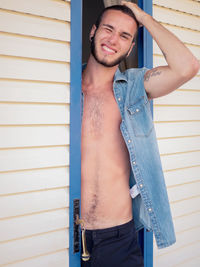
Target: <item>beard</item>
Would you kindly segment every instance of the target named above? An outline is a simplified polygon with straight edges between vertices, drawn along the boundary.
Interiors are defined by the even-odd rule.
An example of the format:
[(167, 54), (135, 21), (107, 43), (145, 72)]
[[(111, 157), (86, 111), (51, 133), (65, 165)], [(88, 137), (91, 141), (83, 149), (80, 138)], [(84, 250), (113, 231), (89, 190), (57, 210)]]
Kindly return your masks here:
[(98, 56), (96, 48), (95, 38), (96, 34), (96, 31), (94, 35), (91, 39), (91, 46), (90, 44), (91, 53), (97, 62), (102, 65), (106, 67), (113, 67), (120, 64), (120, 62), (124, 60), (127, 56), (130, 50), (130, 49), (125, 53), (121, 55), (121, 56), (110, 62), (108, 62), (104, 59), (101, 60)]

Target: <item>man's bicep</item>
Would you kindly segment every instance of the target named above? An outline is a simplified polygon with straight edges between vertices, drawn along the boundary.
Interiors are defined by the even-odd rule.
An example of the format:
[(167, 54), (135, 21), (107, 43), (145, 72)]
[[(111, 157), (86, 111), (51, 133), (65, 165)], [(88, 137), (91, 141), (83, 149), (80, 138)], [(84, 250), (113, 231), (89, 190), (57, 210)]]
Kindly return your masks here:
[(167, 66), (160, 66), (158, 67), (157, 67), (147, 71), (144, 76), (144, 86), (148, 96), (150, 100), (151, 99), (162, 96), (168, 94), (179, 87), (179, 86), (185, 82), (181, 77), (180, 77)]

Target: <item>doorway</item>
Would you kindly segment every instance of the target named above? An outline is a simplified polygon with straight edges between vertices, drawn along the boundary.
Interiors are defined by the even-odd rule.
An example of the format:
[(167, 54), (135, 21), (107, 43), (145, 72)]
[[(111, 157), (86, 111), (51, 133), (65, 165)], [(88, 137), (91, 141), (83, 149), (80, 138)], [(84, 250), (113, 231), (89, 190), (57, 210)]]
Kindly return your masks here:
[[(118, 3), (120, 1), (116, 0), (83, 0), (82, 24), (82, 63), (86, 63), (88, 59), (90, 52), (90, 47), (89, 34), (93, 24), (94, 24), (98, 16), (105, 7), (104, 3), (108, 3), (106, 4), (109, 5), (109, 3), (113, 5)], [(136, 41), (135, 45), (128, 58), (122, 62), (120, 64), (120, 70), (123, 71), (129, 68), (137, 68), (138, 66), (138, 34), (136, 37)], [(135, 3), (139, 2), (136, 0), (131, 1)]]
[[(80, 144), (81, 138), (80, 134), (81, 124), (81, 83), (82, 63), (87, 61), (90, 52), (89, 33), (93, 23), (94, 23), (98, 14), (104, 7), (105, 0), (73, 0), (71, 3), (71, 38), (70, 55), (71, 53), (70, 62), (70, 97), (70, 215), (69, 213), (70, 221), (69, 252), (69, 267), (80, 267), (80, 241), (78, 244), (79, 248), (77, 253), (74, 249), (75, 244), (74, 225), (74, 200), (80, 199), (80, 182), (81, 178), (80, 173), (80, 165), (81, 161)], [(120, 67), (122, 71), (127, 68), (140, 67), (144, 66), (150, 68), (152, 67), (152, 39), (145, 29), (140, 31), (137, 37), (136, 45), (132, 55), (129, 58), (129, 62), (122, 63)], [(145, 267), (153, 267), (153, 245), (152, 232), (148, 233), (145, 229), (140, 232), (140, 239), (143, 247), (144, 261)], [(145, 11), (150, 14), (152, 14), (152, 0), (138, 0), (138, 5)], [(107, 0), (109, 2), (114, 2), (118, 0)], [(80, 235), (78, 235), (76, 240), (80, 239)]]

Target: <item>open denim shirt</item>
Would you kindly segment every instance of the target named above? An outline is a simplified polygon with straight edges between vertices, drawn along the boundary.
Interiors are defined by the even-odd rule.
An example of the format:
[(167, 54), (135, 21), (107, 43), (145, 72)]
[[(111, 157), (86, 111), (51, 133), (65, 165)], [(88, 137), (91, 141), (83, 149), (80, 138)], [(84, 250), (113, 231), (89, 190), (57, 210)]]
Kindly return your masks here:
[[(171, 245), (176, 242), (176, 239), (171, 214), (167, 192), (156, 138), (149, 101), (144, 86), (144, 75), (148, 69), (144, 68), (140, 68), (138, 69), (129, 69), (122, 73), (118, 69), (115, 74), (114, 78), (113, 87), (114, 95), (120, 111), (122, 120), (120, 127), (121, 132), (129, 152), (131, 169), (130, 180), (130, 186), (132, 193), (132, 200), (133, 216), (136, 230), (138, 231), (144, 227), (154, 232), (155, 237), (158, 248), (163, 248)], [(82, 93), (82, 113), (83, 111), (83, 104), (84, 98)]]

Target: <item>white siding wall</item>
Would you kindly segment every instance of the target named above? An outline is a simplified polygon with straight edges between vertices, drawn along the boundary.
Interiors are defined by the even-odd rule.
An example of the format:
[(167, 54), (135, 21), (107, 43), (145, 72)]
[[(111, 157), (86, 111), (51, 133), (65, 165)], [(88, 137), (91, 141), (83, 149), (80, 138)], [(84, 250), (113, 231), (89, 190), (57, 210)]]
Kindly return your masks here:
[[(198, 75), (190, 81), (171, 94), (167, 96), (154, 100), (154, 118), (163, 167), (170, 201), (177, 239), (177, 243), (169, 248), (158, 250), (154, 240), (154, 267), (173, 267), (177, 266), (186, 267), (196, 267), (200, 266), (200, 259), (199, 255), (200, 247), (200, 233), (199, 229), (200, 225), (199, 195), (200, 189), (200, 72)], [(178, 36), (196, 56), (200, 60), (200, 2), (191, 0), (153, 0), (153, 16), (167, 28)], [(154, 66), (167, 64), (159, 48), (154, 41)]]
[(69, 88), (70, 71), (69, 67), (70, 55), (70, 1), (54, 0), (0, 0), (0, 266), (25, 267), (68, 267), (68, 252), (69, 242), (68, 238), (69, 226), (68, 218), (69, 214)]

